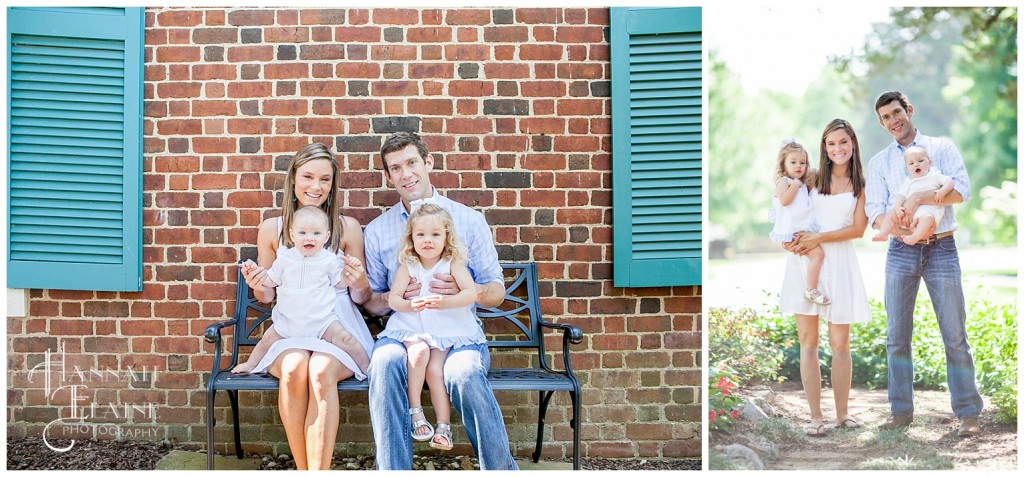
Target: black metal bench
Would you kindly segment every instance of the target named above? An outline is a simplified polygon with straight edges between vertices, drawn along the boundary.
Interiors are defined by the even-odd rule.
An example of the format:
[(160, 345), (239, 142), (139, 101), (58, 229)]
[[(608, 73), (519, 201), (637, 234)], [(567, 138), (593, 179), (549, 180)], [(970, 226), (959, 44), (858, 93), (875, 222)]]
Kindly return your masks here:
[[(533, 454), (534, 463), (539, 460), (542, 449), (545, 413), (554, 391), (568, 391), (574, 409), (570, 425), (573, 431), (573, 469), (579, 470), (579, 456), (581, 388), (571, 368), (569, 344), (580, 344), (583, 335), (581, 329), (573, 325), (548, 323), (541, 317), (536, 266), (532, 263), (503, 263), (502, 267), (506, 278), (506, 300), (497, 308), (477, 307), (477, 313), (491, 337), (487, 344), (491, 348), (515, 348), (536, 350), (539, 366), (490, 369), (487, 377), (493, 390), (522, 390), (539, 392), (539, 405), (536, 448)], [(235, 313), (231, 320), (212, 324), (205, 329), (205, 341), (215, 344), (215, 352), (212, 372), (207, 383), (207, 411), (208, 469), (214, 469), (214, 404), (217, 391), (227, 391), (233, 416), (235, 451), (238, 458), (243, 458), (239, 424), (238, 391), (278, 390), (278, 379), (265, 373), (251, 374), (233, 374), (229, 371), (238, 364), (239, 347), (251, 347), (258, 343), (261, 326), (271, 315), (271, 308), (262, 306), (252, 295), (239, 270)], [(548, 364), (544, 347), (544, 328), (562, 330), (563, 362), (564, 371), (554, 369)], [(222, 367), (223, 348), (222, 329), (233, 327), (230, 363)], [(368, 391), (368, 382), (349, 378), (338, 383), (339, 391)]]

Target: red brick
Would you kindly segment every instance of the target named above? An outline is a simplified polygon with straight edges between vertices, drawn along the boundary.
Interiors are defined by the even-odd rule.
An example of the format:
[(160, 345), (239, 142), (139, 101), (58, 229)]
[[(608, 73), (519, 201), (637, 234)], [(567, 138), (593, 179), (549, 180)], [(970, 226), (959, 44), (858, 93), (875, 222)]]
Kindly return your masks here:
[(343, 127), (342, 120), (337, 118), (325, 119), (327, 118), (300, 118), (298, 121), (298, 132), (304, 134), (313, 134), (338, 135), (343, 133)]
[[(357, 78), (376, 79), (381, 78), (381, 69), (379, 64), (366, 62), (338, 62), (335, 68), (337, 78)], [(338, 83), (344, 85), (344, 82), (322, 82), (325, 84)], [(344, 89), (342, 89), (340, 94), (335, 95), (337, 96), (344, 95)], [(308, 84), (313, 84), (313, 82), (308, 82)]]
[(491, 119), (481, 117), (475, 118), (457, 118), (446, 119), (446, 127), (445, 131), (450, 134), (485, 134), (493, 131), (493, 124)]
[[(227, 120), (227, 132), (234, 135), (246, 136), (261, 135), (272, 133), (272, 120), (263, 118), (232, 118)], [(259, 170), (266, 170), (265, 167)], [(251, 160), (248, 156), (246, 160)], [(228, 169), (231, 170), (239, 170), (237, 169)]]
[[(240, 207), (244, 208), (273, 207), (273, 193), (268, 191), (251, 191), (247, 192), (232, 192), (227, 195), (227, 206), (234, 208)], [(291, 151), (297, 150), (297, 148), (290, 148)]]
[(269, 79), (286, 79), (309, 78), (309, 65), (305, 63), (281, 63), (279, 64), (270, 64), (264, 65), (264, 78)]
[(427, 64), (421, 63), (415, 63), (408, 66), (408, 76), (412, 79), (447, 79), (454, 78), (454, 65), (450, 64), (445, 64), (431, 63)]
[(304, 116), (309, 114), (309, 104), (307, 100), (273, 100), (269, 99), (263, 102), (263, 114), (267, 116)]
[(381, 41), (381, 28), (377, 26), (366, 26), (362, 27), (356, 26), (347, 26), (345, 27), (335, 27), (334, 32), (335, 40), (339, 42), (348, 43), (377, 43)]
[(408, 25), (419, 23), (419, 14), (417, 10), (408, 9), (378, 8), (372, 10), (373, 22), (377, 24)]
[(192, 46), (161, 46), (156, 48), (156, 60), (160, 63), (193, 63), (201, 60), (201, 48)]
[(242, 45), (240, 46), (231, 46), (227, 48), (226, 57), (229, 62), (234, 63), (267, 62), (274, 60), (274, 47), (270, 45)]
[(301, 27), (276, 27), (272, 28), (263, 28), (263, 40), (268, 43), (304, 43), (309, 41), (310, 33), (309, 28)]
[(561, 97), (566, 95), (566, 84), (561, 81), (524, 81), (519, 84), (521, 95), (525, 97)]
[(563, 118), (543, 118), (531, 117), (522, 119), (519, 124), (519, 131), (525, 134), (546, 134), (551, 135), (564, 134), (566, 127), (566, 120)]
[(483, 144), (485, 151), (500, 151), (523, 152), (527, 151), (528, 138), (524, 136), (513, 136), (497, 135), (499, 136), (489, 135), (484, 138)]
[(156, 15), (156, 20), (160, 26), (179, 26), (190, 27), (202, 24), (203, 19), (203, 15), (202, 11), (176, 10), (162, 12)]
[(588, 135), (581, 135), (577, 136), (563, 136), (555, 137), (553, 147), (556, 152), (572, 152), (576, 153), (583, 152), (596, 152), (601, 150), (600, 141), (599, 137)]
[(585, 455), (606, 457), (611, 458), (631, 458), (636, 456), (635, 444), (629, 441), (621, 442), (590, 441), (586, 443), (587, 451)]
[(197, 100), (191, 102), (192, 116), (234, 116), (238, 113), (235, 101), (227, 101), (217, 100), (209, 101)]
[(186, 83), (182, 82), (159, 83), (156, 87), (157, 94), (161, 98), (195, 98), (201, 95), (202, 84), (193, 82)]
[(602, 64), (590, 63), (562, 63), (557, 66), (557, 77), (561, 79), (605, 79), (605, 69)]
[(445, 23), (452, 25), (484, 25), (491, 22), (491, 11), (486, 9), (455, 9), (453, 10), (448, 10), (445, 15)]
[(520, 8), (515, 10), (515, 17), (518, 22), (531, 24), (544, 23), (558, 23), (561, 19), (561, 10), (556, 8)]
[(485, 64), (483, 70), (487, 78), (492, 79), (524, 79), (530, 77), (530, 66), (522, 63), (504, 62), (500, 63), (489, 63)]
[(370, 83), (370, 91), (372, 96), (417, 96), (419, 92), (418, 83), (411, 81), (375, 81)]
[(409, 28), (405, 30), (405, 41), (411, 43), (446, 43), (452, 41), (452, 29), (448, 27), (421, 27), (419, 28)]
[(262, 98), (272, 96), (273, 88), (273, 84), (269, 82), (233, 82), (227, 85), (227, 96), (231, 98)]
[(667, 333), (664, 335), (665, 345), (665, 349), (700, 349), (702, 345), (701, 332), (676, 332), (674, 333)]
[(419, 48), (414, 45), (372, 45), (370, 57), (374, 60), (385, 61), (412, 61), (417, 59)]
[[(226, 137), (197, 137), (193, 139), (193, 151), (200, 154), (207, 154), (216, 153), (220, 154), (237, 152), (236, 138)], [(192, 184), (196, 183), (195, 177)]]
[(191, 245), (199, 242), (200, 234), (198, 229), (186, 229), (180, 228), (157, 229), (154, 233), (154, 243), (159, 244), (182, 244)]
[(270, 25), (274, 24), (274, 10), (237, 10), (228, 13), (227, 18), (228, 25), (247, 26)]
[(343, 81), (301, 81), (300, 86), (301, 97), (337, 97), (346, 95), (346, 83)]
[(197, 300), (214, 300), (218, 299), (223, 300), (234, 297), (236, 286), (234, 283), (227, 284), (215, 283), (197, 283), (192, 285), (191, 294), (192, 299)]
[(565, 49), (564, 46), (556, 44), (527, 44), (520, 46), (519, 52), (519, 59), (529, 61), (554, 61), (563, 59)]
[(202, 123), (200, 120), (188, 119), (169, 119), (165, 120), (156, 121), (157, 133), (163, 135), (202, 135)]
[(486, 45), (472, 44), (448, 44), (444, 46), (444, 58), (448, 61), (482, 61), (489, 60), (491, 52), (490, 46)]
[(563, 26), (559, 26), (556, 30), (555, 40), (559, 43), (600, 43), (604, 41), (604, 28), (599, 26), (583, 26), (577, 27)]
[(368, 115), (381, 114), (383, 111), (382, 101), (375, 99), (340, 99), (334, 101), (335, 114), (344, 115)]
[[(410, 98), (408, 104), (408, 111), (410, 114), (427, 115), (439, 115), (450, 116), (453, 111), (453, 101), (449, 99), (428, 99)], [(451, 123), (455, 119), (448, 119), (447, 124), (449, 129), (448, 132), (452, 134), (451, 127)]]

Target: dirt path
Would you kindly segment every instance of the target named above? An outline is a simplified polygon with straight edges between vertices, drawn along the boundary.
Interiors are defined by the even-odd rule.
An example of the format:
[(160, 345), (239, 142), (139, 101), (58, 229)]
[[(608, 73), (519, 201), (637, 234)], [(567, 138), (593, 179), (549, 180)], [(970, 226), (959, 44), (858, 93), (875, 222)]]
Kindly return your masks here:
[[(851, 393), (850, 410), (865, 426), (860, 429), (834, 429), (835, 414), (831, 388), (822, 392), (822, 407), (829, 429), (825, 437), (801, 438), (789, 443), (780, 443), (780, 458), (766, 463), (768, 470), (839, 470), (871, 468), (935, 468), (1013, 470), (1017, 464), (1017, 426), (998, 424), (993, 417), (995, 409), (986, 398), (986, 407), (981, 416), (982, 435), (961, 440), (956, 434), (958, 425), (950, 409), (948, 393), (937, 391), (915, 391), (915, 421), (906, 433), (880, 431), (876, 428), (889, 415), (886, 390), (854, 389)], [(805, 396), (798, 384), (788, 383), (772, 386), (771, 393), (764, 389), (764, 398), (774, 407), (775, 415), (782, 418), (791, 428), (802, 432), (809, 421)]]

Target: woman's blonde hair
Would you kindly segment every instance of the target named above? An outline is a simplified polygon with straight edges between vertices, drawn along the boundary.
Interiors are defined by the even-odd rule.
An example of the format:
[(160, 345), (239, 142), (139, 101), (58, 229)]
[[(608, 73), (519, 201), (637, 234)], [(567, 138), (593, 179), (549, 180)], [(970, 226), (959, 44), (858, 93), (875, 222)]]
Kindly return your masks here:
[(428, 203), (422, 205), (413, 211), (408, 220), (406, 230), (403, 235), (398, 256), (398, 264), (413, 265), (419, 262), (419, 258), (413, 246), (413, 230), (416, 220), (430, 216), (435, 216), (441, 223), (446, 232), (446, 238), (441, 258), (449, 260), (453, 263), (466, 263), (468, 253), (456, 234), (453, 221), (449, 213), (438, 205)]
[(285, 233), (291, 229), (295, 211), (300, 206), (295, 191), (296, 170), (311, 161), (324, 160), (328, 161), (332, 169), (332, 182), (330, 190), (326, 191), (327, 199), (319, 207), (328, 217), (330, 236), (329, 245), (332, 252), (337, 253), (339, 248), (343, 230), (342, 222), (340, 218), (340, 208), (337, 190), (340, 178), (340, 168), (334, 156), (327, 147), (319, 143), (311, 143), (298, 151), (293, 157), (289, 165), (284, 182), (283, 211), (283, 225), (281, 229), (281, 240), (287, 248), (295, 247), (289, 233)]

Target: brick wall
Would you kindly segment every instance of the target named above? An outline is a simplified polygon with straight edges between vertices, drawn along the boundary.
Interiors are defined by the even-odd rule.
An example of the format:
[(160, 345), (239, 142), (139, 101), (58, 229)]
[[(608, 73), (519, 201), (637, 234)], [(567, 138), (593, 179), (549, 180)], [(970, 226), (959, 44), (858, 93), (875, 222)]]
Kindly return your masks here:
[[(543, 313), (549, 320), (578, 324), (587, 336), (572, 356), (584, 389), (581, 454), (593, 457), (671, 457), (700, 455), (700, 287), (623, 289), (612, 286), (609, 18), (608, 9), (148, 9), (145, 29), (144, 288), (140, 293), (31, 290), (28, 317), (8, 320), (8, 431), (11, 436), (40, 435), (48, 421), (70, 416), (73, 386), (80, 404), (130, 408), (125, 412), (93, 410), (90, 421), (116, 424), (124, 438), (205, 443), (205, 379), (210, 371), (212, 347), (201, 340), (203, 328), (232, 312), (236, 261), (254, 257), (257, 223), (278, 211), (285, 165), (294, 151), (311, 141), (324, 142), (335, 151), (344, 169), (341, 185), (344, 211), (366, 224), (398, 199), (387, 187), (375, 161), (383, 135), (398, 130), (415, 130), (425, 137), (438, 162), (432, 181), (452, 198), (483, 211), (492, 227), (502, 261), (534, 261), (539, 264)], [(242, 393), (243, 440), (247, 450), (285, 449), (274, 393)], [(537, 398), (533, 393), (498, 392), (516, 455), (528, 455), (535, 439)], [(343, 393), (341, 452), (370, 453), (372, 443), (365, 397)], [(562, 392), (552, 400), (545, 457), (571, 453), (570, 400)], [(52, 376), (49, 399), (39, 364), (60, 345), (67, 377)], [(218, 407), (218, 443), (231, 441), (226, 399)], [(101, 438), (112, 433), (96, 424), (91, 432)], [(456, 440), (467, 442), (459, 425)]]

